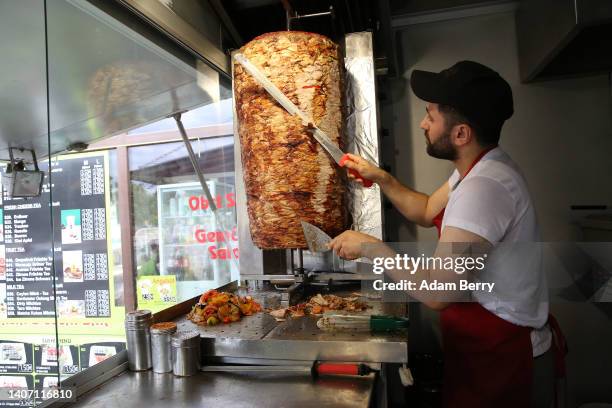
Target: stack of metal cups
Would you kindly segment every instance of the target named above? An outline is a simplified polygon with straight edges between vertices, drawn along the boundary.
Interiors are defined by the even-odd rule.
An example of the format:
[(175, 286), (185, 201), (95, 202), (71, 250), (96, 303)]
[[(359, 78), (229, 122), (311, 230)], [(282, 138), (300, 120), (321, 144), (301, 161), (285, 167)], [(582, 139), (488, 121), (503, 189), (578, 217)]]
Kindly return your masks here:
[(182, 331), (173, 335), (171, 340), (172, 350), (172, 370), (175, 375), (180, 376), (189, 376), (194, 375), (200, 370), (200, 337), (198, 331)]
[(172, 322), (165, 322), (152, 325), (150, 330), (151, 334), (152, 359), (153, 371), (157, 373), (167, 373), (172, 371), (172, 356), (171, 337), (177, 330), (177, 325)]
[(152, 323), (152, 313), (148, 310), (138, 310), (126, 313), (125, 323), (128, 357), (128, 365), (130, 370), (135, 371), (142, 371), (150, 369), (152, 365), (150, 333), (150, 327)]

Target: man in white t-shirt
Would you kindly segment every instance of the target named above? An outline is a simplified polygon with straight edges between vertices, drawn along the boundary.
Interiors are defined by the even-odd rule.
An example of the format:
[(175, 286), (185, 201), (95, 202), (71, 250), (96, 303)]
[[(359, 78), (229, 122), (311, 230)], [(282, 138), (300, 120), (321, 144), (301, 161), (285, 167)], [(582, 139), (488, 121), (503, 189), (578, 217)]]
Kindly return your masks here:
[[(415, 70), (411, 77), (411, 87), (419, 98), (427, 102), (425, 117), (421, 123), (427, 143), (427, 153), (436, 158), (453, 161), (456, 168), (449, 180), (431, 195), (416, 192), (403, 185), (391, 175), (354, 154), (345, 165), (378, 184), (385, 195), (406, 218), (424, 227), (437, 226), (440, 238), (435, 256), (447, 255), (462, 244), (476, 245), (487, 253), (485, 269), (470, 272), (472, 282), (494, 284), (490, 290), (473, 290), (469, 292), (470, 302), (458, 302), (452, 297), (443, 298), (415, 293), (410, 293), (428, 306), (441, 312), (441, 325), (445, 355), (445, 372), (444, 395), (445, 406), (460, 407), (500, 407), (545, 406), (550, 403), (552, 384), (551, 332), (548, 327), (548, 297), (545, 277), (541, 267), (540, 234), (535, 211), (525, 180), (516, 164), (498, 145), (503, 122), (513, 115), (513, 101), (511, 87), (496, 71), (475, 62), (463, 61), (438, 73)], [(330, 247), (340, 256), (347, 259), (383, 256), (379, 253), (368, 253), (367, 244), (380, 242), (375, 238), (355, 231), (346, 231), (332, 241)], [(450, 281), (459, 277), (447, 271), (420, 268), (419, 272), (408, 277), (404, 271), (388, 271), (387, 275), (393, 280), (412, 279)], [(549, 372), (542, 383), (538, 372)]]

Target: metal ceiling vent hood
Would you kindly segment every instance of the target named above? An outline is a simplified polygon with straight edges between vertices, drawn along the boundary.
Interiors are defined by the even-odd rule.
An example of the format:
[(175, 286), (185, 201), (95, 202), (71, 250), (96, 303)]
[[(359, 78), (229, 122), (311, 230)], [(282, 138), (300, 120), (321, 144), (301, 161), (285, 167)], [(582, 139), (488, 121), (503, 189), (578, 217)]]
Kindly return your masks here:
[(522, 80), (526, 82), (612, 72), (612, 0), (521, 0), (516, 19), (519, 56)]

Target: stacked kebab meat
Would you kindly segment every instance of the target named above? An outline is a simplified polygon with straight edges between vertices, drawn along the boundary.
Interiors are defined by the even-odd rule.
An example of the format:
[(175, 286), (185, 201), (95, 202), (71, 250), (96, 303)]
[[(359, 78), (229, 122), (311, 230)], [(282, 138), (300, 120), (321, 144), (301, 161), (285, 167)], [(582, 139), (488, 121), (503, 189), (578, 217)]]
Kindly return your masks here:
[[(317, 226), (333, 237), (346, 229), (345, 183), (343, 173), (312, 136), (300, 118), (291, 115), (271, 97), (265, 90), (240, 64), (234, 62), (234, 90), (251, 235), (254, 243), (261, 249), (306, 248), (306, 243), (300, 221), (305, 221)], [(332, 141), (342, 148), (343, 123), (342, 116), (340, 66), (338, 46), (329, 39), (318, 34), (288, 31), (263, 34), (242, 47), (241, 52), (269, 78), (313, 123), (327, 134)]]

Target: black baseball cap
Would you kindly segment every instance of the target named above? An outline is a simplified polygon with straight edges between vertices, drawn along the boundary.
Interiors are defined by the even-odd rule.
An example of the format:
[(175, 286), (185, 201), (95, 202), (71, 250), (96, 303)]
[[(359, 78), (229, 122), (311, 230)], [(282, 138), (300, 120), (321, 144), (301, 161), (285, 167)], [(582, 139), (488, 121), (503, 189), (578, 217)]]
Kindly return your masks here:
[(438, 73), (419, 70), (414, 70), (411, 75), (410, 81), (414, 94), (424, 101), (451, 106), (466, 117), (472, 123), (485, 129), (500, 129), (504, 122), (513, 115), (513, 99), (511, 87), (496, 71), (479, 63), (471, 61), (462, 61)]

